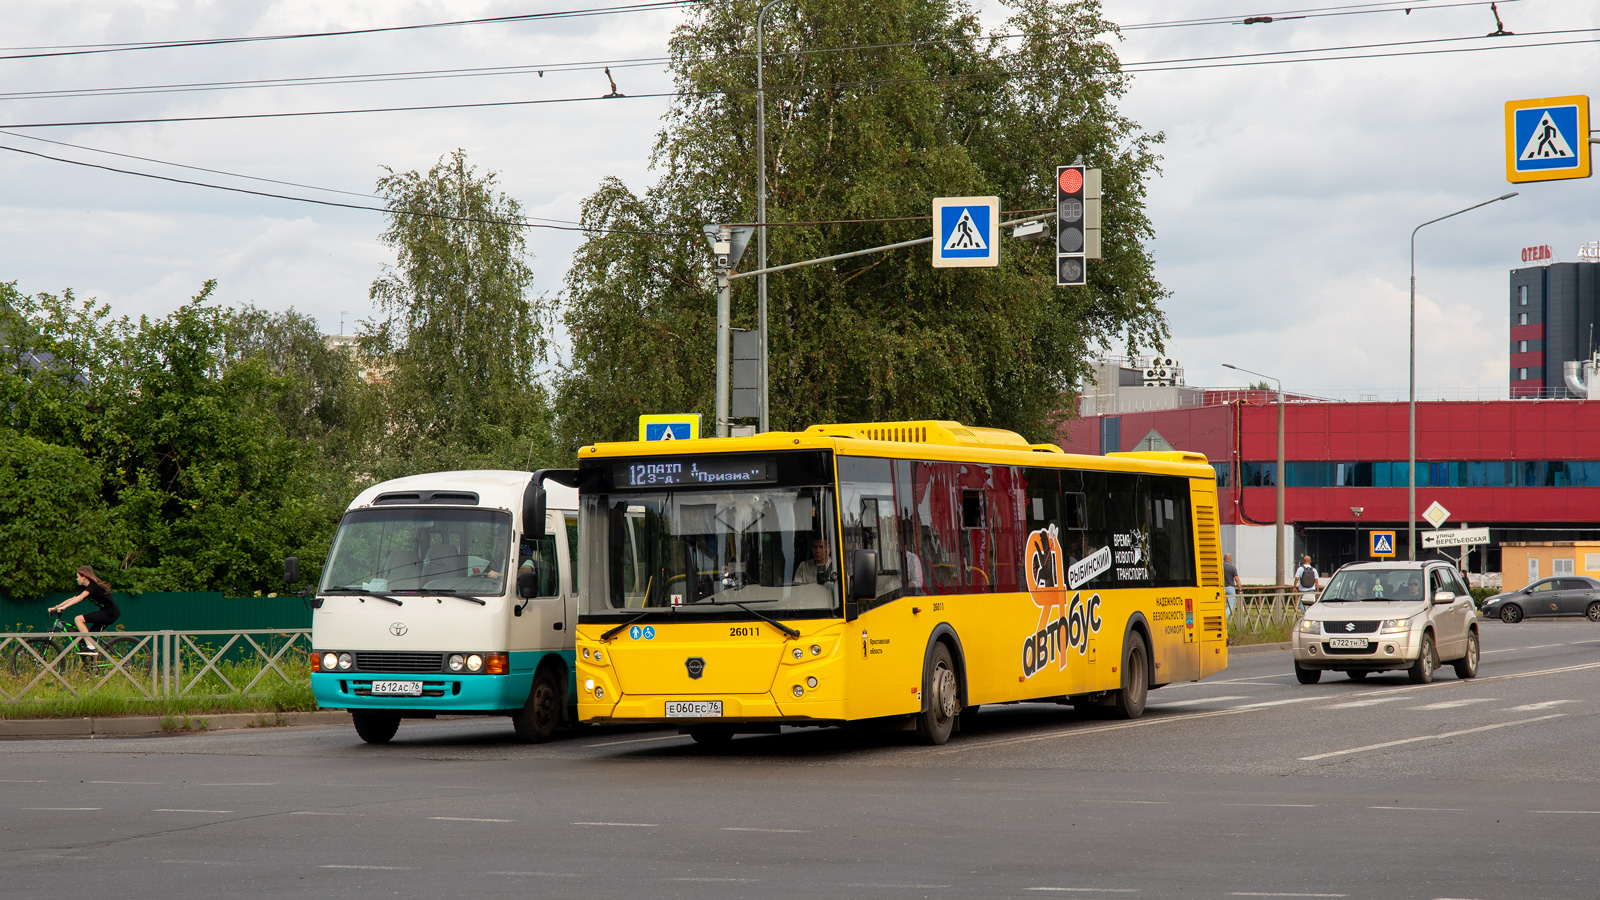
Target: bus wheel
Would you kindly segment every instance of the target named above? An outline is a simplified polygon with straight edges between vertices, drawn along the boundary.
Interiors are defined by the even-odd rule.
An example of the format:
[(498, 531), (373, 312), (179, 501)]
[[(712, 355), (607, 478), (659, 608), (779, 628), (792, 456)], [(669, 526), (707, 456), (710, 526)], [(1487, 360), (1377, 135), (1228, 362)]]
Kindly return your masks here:
[(399, 714), (380, 711), (351, 710), (354, 728), (363, 741), (372, 744), (386, 744), (396, 735), (400, 721)]
[(1117, 717), (1136, 720), (1143, 713), (1147, 699), (1149, 679), (1148, 656), (1143, 637), (1135, 632), (1124, 651), (1121, 678), (1121, 687), (1114, 696), (1112, 706)]
[(916, 730), (919, 741), (932, 745), (941, 745), (947, 741), (953, 729), (959, 709), (959, 690), (952, 659), (947, 646), (939, 641), (929, 656), (924, 677), (924, 683), (929, 694), (924, 703), (924, 710), (916, 716)]
[(523, 708), (511, 716), (518, 742), (538, 743), (550, 740), (559, 725), (565, 704), (560, 685), (552, 669), (547, 667), (542, 669), (535, 675), (529, 696)]

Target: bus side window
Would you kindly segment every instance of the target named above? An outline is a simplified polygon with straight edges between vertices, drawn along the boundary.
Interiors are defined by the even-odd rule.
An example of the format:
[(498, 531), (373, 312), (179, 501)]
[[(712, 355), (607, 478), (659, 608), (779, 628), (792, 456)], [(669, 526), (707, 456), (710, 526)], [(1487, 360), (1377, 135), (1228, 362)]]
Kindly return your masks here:
[(1022, 525), (1024, 500), (1020, 480), (1021, 470), (1012, 467), (996, 466), (994, 470), (994, 488), (989, 494), (989, 519), (992, 550), (993, 590), (997, 592), (1015, 592), (1023, 589), (1020, 573), (1021, 558), (1026, 544), (1026, 531)]
[(846, 572), (856, 550), (872, 550), (876, 553), (878, 572), (875, 598), (872, 602), (861, 601), (857, 611), (862, 612), (903, 596), (899, 531), (894, 516), (892, 462), (888, 460), (850, 457), (840, 457), (837, 463), (840, 485), (840, 511), (843, 528), (841, 535)]
[(576, 515), (567, 515), (564, 520), (567, 533), (567, 539), (569, 583), (567, 587), (568, 592), (577, 593), (577, 577), (579, 562), (578, 521)]
[(558, 595), (560, 583), (556, 535), (547, 534), (543, 537), (536, 539), (524, 538), (520, 544), (518, 572), (519, 576), (525, 571), (535, 573), (536, 597), (552, 597)]

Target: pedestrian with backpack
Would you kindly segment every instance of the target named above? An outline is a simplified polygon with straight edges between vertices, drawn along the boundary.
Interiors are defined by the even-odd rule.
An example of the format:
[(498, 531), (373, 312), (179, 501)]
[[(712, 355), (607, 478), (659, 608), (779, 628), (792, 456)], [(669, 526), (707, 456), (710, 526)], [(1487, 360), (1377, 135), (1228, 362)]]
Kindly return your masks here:
[(1293, 580), (1295, 586), (1299, 593), (1299, 603), (1302, 610), (1316, 602), (1319, 573), (1313, 565), (1309, 555), (1303, 555), (1302, 563), (1295, 571)]

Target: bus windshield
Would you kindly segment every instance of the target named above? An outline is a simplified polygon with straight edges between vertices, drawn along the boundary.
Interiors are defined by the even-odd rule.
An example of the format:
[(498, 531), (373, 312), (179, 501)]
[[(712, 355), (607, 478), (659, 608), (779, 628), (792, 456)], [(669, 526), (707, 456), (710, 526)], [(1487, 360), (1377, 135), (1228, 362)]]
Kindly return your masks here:
[(750, 489), (697, 489), (585, 495), (583, 509), (586, 546), (605, 550), (589, 554), (585, 563), (587, 584), (579, 589), (584, 614), (602, 616), (652, 608), (669, 608), (680, 614), (725, 612), (736, 604), (752, 604), (765, 615), (837, 616), (842, 609), (832, 488), (823, 486)]
[(356, 592), (402, 593), (433, 592), (496, 596), (504, 592), (511, 531), (511, 517), (503, 511), (404, 507), (379, 507), (347, 512), (336, 535), (318, 592), (323, 593)]

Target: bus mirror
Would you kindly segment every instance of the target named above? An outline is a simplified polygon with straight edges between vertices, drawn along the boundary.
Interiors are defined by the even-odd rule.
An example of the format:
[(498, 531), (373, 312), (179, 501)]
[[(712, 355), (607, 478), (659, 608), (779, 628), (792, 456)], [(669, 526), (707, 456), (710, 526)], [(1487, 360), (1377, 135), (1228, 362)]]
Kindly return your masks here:
[(526, 599), (536, 597), (538, 593), (538, 575), (533, 569), (524, 569), (518, 573), (516, 584), (518, 597)]
[(292, 556), (286, 558), (284, 562), (284, 582), (288, 585), (292, 585), (297, 584), (300, 580), (299, 559)]
[(864, 599), (871, 600), (877, 597), (877, 563), (875, 550), (858, 550), (853, 552), (849, 590), (849, 598), (853, 600)]

